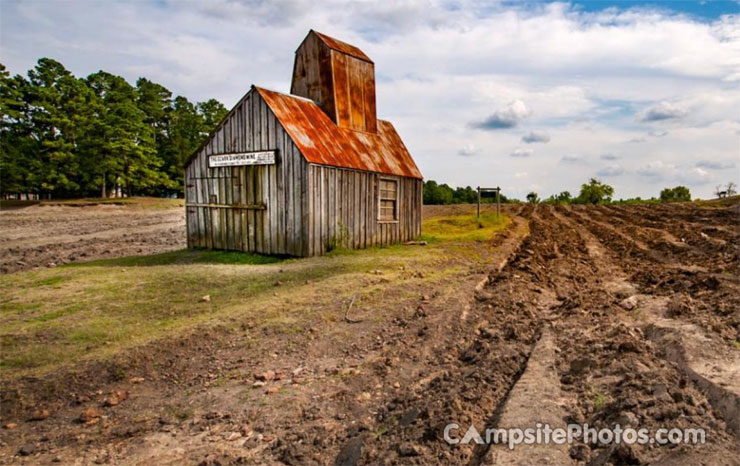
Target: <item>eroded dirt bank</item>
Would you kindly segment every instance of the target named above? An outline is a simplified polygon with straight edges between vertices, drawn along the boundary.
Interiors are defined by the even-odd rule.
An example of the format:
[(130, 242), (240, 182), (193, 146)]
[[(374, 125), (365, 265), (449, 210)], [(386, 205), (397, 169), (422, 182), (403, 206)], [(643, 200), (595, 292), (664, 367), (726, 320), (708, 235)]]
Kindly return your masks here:
[[(115, 381), (116, 364), (99, 384), (78, 381), (75, 392), (52, 403), (53, 415), (43, 420), (12, 419), (18, 426), (3, 431), (2, 459), (8, 463), (137, 464), (491, 464), (503, 457), (497, 446), (449, 445), (442, 438), (445, 425), (511, 428), (510, 419), (536, 420), (541, 405), (544, 419), (603, 427), (611, 426), (705, 428), (706, 445), (607, 445), (576, 443), (550, 458), (566, 464), (740, 464), (740, 434), (732, 428), (728, 409), (716, 399), (730, 399), (739, 388), (723, 378), (740, 375), (736, 360), (740, 335), (740, 267), (739, 252), (740, 220), (737, 209), (707, 209), (688, 205), (629, 207), (527, 207), (518, 212), (510, 229), (481, 254), (485, 265), (461, 261), (454, 275), (410, 289), (391, 287), (381, 307), (362, 302), (358, 314), (340, 322), (314, 321), (306, 332), (274, 334), (244, 322), (236, 333), (229, 326), (142, 350), (137, 362), (126, 361), (128, 372)], [(695, 353), (694, 365), (708, 363), (707, 379), (721, 390), (713, 395), (669, 355), (664, 335), (676, 336), (678, 345)], [(546, 450), (514, 449), (512, 463), (541, 462)], [(698, 354), (690, 339), (699, 334), (707, 354)], [(558, 394), (545, 413), (543, 398)], [(115, 402), (119, 390), (127, 399)], [(694, 331), (681, 334), (688, 324)]]

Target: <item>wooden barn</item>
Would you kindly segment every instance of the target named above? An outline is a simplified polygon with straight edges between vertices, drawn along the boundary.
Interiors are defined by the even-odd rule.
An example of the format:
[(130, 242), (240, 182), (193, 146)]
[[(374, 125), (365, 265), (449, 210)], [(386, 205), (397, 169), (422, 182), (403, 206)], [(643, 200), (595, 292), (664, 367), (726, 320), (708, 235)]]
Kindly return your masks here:
[(297, 256), (321, 255), (335, 247), (361, 248), (410, 240), (421, 234), (422, 176), (392, 124), (376, 118), (374, 63), (360, 49), (311, 30), (296, 52), (290, 95), (253, 86), (192, 156), (185, 166), (187, 238), (189, 247), (235, 250)]

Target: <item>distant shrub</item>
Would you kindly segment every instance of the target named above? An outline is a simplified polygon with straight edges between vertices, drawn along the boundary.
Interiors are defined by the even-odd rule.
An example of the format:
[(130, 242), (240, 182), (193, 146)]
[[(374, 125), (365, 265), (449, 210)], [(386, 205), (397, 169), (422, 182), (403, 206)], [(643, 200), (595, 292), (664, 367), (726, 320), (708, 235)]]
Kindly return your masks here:
[(573, 202), (573, 199), (569, 191), (564, 191), (556, 195), (551, 195), (541, 203), (552, 205), (565, 204), (569, 204)]
[(647, 204), (656, 203), (660, 202), (658, 198), (652, 197), (648, 199), (643, 199), (639, 197), (625, 199), (621, 199), (611, 202), (617, 204), (631, 205), (638, 204)]
[(690, 190), (684, 186), (677, 186), (673, 188), (667, 188), (663, 189), (660, 193), (660, 202), (686, 202), (691, 200)]
[(611, 197), (614, 193), (614, 189), (613, 187), (602, 182), (595, 178), (591, 178), (588, 183), (583, 184), (579, 195), (574, 202), (581, 204), (602, 204), (611, 202)]
[(534, 204), (539, 203), (540, 199), (537, 193), (533, 191), (529, 193), (528, 193), (526, 197), (528, 203)]

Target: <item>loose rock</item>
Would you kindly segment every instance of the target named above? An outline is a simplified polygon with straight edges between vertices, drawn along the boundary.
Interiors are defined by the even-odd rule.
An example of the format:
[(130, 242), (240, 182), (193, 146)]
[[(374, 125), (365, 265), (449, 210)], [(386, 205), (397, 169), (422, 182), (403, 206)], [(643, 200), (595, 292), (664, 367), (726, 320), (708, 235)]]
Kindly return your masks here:
[(276, 374), (275, 373), (275, 372), (271, 370), (267, 370), (267, 371), (260, 373), (254, 374), (254, 378), (259, 381), (270, 381), (274, 379)]
[(633, 295), (623, 300), (619, 303), (620, 307), (621, 307), (626, 310), (632, 310), (636, 308), (638, 303), (637, 298), (637, 297)]
[(44, 420), (48, 418), (50, 414), (48, 410), (46, 409), (36, 409), (32, 414), (30, 418), (31, 421), (39, 421)]
[(79, 418), (79, 421), (86, 424), (92, 424), (98, 422), (101, 415), (102, 415), (101, 411), (95, 408), (88, 408), (82, 412)]

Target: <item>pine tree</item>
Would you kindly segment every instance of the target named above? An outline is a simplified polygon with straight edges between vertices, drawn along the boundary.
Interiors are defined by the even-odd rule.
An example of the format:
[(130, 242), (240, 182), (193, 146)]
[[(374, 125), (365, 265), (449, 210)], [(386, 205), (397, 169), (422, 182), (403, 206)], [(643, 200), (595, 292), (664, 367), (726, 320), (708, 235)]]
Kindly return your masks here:
[(156, 151), (153, 128), (146, 121), (147, 116), (137, 105), (136, 89), (120, 77), (101, 71), (88, 77), (88, 82), (102, 100), (105, 110), (102, 132), (102, 152), (108, 155), (104, 163), (105, 168), (115, 174), (117, 182), (122, 183), (128, 196), (150, 193), (160, 187), (169, 187), (173, 184), (159, 169), (163, 164)]
[(35, 144), (30, 135), (29, 128), (30, 112), (26, 97), (28, 90), (28, 82), (21, 76), (10, 77), (4, 65), (0, 64), (0, 189), (3, 193), (24, 193), (35, 192), (29, 181), (31, 173), (28, 155)]
[(137, 79), (135, 88), (122, 78), (103, 71), (78, 80), (60, 62), (43, 57), (25, 78), (19, 75), (12, 77), (0, 63), (0, 193), (38, 193), (45, 196), (72, 196), (107, 195), (111, 186), (123, 185), (127, 194), (166, 195), (183, 192), (183, 164), (228, 112), (215, 98), (194, 105), (182, 96), (172, 98), (172, 93), (163, 86), (144, 78)]

